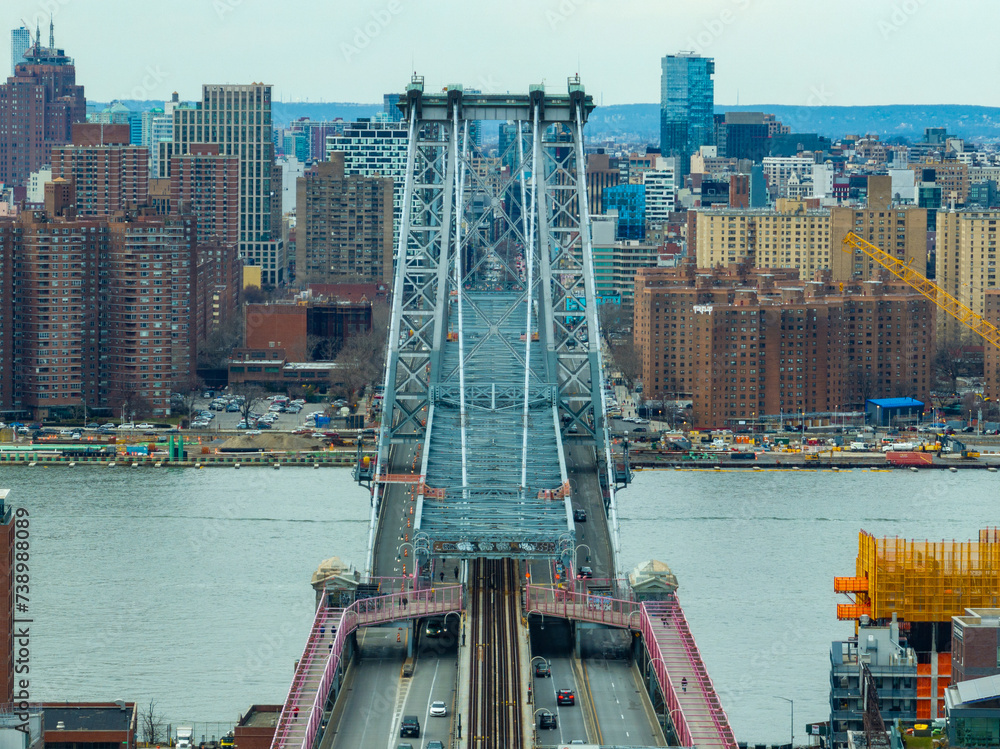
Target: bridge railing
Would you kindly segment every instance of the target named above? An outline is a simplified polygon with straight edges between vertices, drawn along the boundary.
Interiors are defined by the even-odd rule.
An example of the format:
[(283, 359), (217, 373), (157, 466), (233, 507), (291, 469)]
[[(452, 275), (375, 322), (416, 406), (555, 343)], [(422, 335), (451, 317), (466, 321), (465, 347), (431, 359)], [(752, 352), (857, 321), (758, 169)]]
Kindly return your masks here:
[(662, 652), (653, 630), (653, 619), (667, 620), (672, 631), (677, 632), (692, 670), (699, 682), (696, 686), (702, 693), (709, 706), (711, 718), (720, 741), (732, 749), (736, 749), (737, 743), (715, 687), (705, 667), (679, 601), (675, 600), (642, 603), (642, 635), (662, 690), (665, 694), (665, 701), (671, 712), (676, 708), (688, 733), (688, 739), (678, 736), (682, 746), (692, 745), (689, 730), (680, 707), (676, 690), (668, 675)]
[(670, 678), (663, 655), (662, 651), (654, 633), (650, 612), (646, 606), (642, 604), (640, 619), (640, 631), (650, 658), (650, 662), (662, 692), (664, 700), (680, 746), (694, 746), (692, 736), (677, 695), (677, 691)]
[(335, 676), (342, 662), (347, 639), (358, 627), (457, 611), (461, 611), (463, 604), (463, 585), (450, 585), (419, 590), (411, 590), (384, 596), (360, 599), (342, 611), (328, 608), (325, 595), (316, 613), (310, 635), (292, 681), (270, 749), (285, 749), (294, 745), (300, 734), (296, 727), (298, 720), (298, 699), (310, 669), (316, 661), (317, 652), (322, 657), (320, 645), (326, 625), (337, 629), (309, 711), (299, 749), (311, 749), (319, 732), (326, 702)]
[(526, 589), (525, 609), (526, 613), (537, 613), (564, 618), (594, 622), (622, 628), (639, 628), (639, 603), (613, 598), (605, 594), (578, 592), (545, 586), (528, 585)]

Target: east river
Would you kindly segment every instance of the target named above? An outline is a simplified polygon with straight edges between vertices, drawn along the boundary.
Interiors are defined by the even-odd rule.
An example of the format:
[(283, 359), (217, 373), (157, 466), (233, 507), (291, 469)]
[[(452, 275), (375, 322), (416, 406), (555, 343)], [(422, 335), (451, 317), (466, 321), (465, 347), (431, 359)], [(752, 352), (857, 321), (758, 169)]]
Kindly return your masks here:
[[(315, 609), (310, 577), (320, 560), (335, 555), (355, 565), (364, 566), (369, 510), (367, 492), (352, 484), (349, 470), (225, 469), (0, 468), (0, 488), (11, 488), (10, 503), (28, 508), (31, 519), (31, 699), (156, 701), (157, 709), (169, 722), (233, 721), (253, 703), (282, 702)], [(829, 642), (853, 635), (852, 624), (836, 620), (833, 576), (854, 574), (858, 530), (901, 537), (966, 540), (999, 521), (1000, 475), (983, 471), (867, 472), (751, 472), (645, 471), (619, 497), (624, 569), (652, 557), (670, 564), (680, 582), (679, 598), (739, 741), (787, 742), (790, 705), (777, 697), (795, 699), (796, 743), (804, 739), (804, 723), (828, 719)]]

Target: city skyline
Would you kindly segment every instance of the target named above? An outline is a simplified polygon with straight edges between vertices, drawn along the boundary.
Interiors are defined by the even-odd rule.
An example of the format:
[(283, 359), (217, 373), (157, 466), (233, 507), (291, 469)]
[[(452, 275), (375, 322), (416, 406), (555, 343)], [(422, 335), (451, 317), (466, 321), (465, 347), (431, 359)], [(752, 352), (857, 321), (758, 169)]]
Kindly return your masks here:
[[(44, 43), (50, 9), (54, 14), (57, 44), (74, 58), (91, 100), (164, 99), (177, 90), (185, 100), (198, 97), (202, 83), (242, 83), (250, 79), (273, 84), (276, 101), (378, 102), (386, 91), (401, 90), (415, 69), (434, 88), (458, 81), (488, 91), (515, 91), (540, 81), (561, 90), (567, 76), (579, 72), (598, 104), (657, 102), (659, 89), (659, 60), (665, 55), (687, 50), (716, 59), (716, 102), (725, 105), (740, 103), (807, 105), (942, 104), (1000, 105), (1000, 95), (985, 93), (974, 78), (950, 78), (936, 55), (917, 54), (920, 48), (941, 49), (938, 19), (925, 0), (904, 0), (874, 7), (859, 0), (843, 0), (825, 17), (793, 0), (716, 0), (692, 6), (669, 0), (654, 6), (634, 0), (522, 0), (478, 9), (475, 15), (455, 0), (439, 0), (433, 6), (417, 7), (415, 0), (376, 0), (345, 6), (315, 5), (298, 0), (283, 16), (296, 23), (280, 24), (255, 0), (187, 0), (143, 9), (141, 24), (124, 0), (99, 0), (100, 9), (66, 0), (43, 3), (15, 0), (3, 17), (6, 29), (41, 26)], [(1000, 20), (1000, 7), (982, 0), (964, 0), (964, 11), (981, 25)], [(997, 67), (986, 45), (965, 45), (962, 50), (966, 66), (987, 71)], [(631, 34), (625, 56), (607, 33), (610, 22), (624, 29), (664, 29), (655, 33)], [(93, 43), (106, 35), (106, 19), (115, 18), (115, 44)], [(887, 88), (884, 79), (898, 69), (907, 71)], [(477, 25), (491, 30), (489, 34), (474, 33)]]

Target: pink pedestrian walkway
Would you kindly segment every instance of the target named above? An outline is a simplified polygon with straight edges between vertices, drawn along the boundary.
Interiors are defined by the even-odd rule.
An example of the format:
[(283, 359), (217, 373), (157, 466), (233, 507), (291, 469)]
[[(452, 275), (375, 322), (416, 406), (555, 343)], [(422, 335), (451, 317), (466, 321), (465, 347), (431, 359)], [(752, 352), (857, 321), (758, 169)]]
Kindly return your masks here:
[(317, 610), (307, 643), (297, 664), (290, 688), (272, 740), (271, 749), (312, 749), (319, 733), (325, 704), (338, 669), (342, 661), (348, 636), (361, 626), (375, 625), (461, 611), (463, 602), (461, 585), (452, 585), (438, 588), (403, 592), (359, 600), (346, 609), (327, 607), (325, 597)]

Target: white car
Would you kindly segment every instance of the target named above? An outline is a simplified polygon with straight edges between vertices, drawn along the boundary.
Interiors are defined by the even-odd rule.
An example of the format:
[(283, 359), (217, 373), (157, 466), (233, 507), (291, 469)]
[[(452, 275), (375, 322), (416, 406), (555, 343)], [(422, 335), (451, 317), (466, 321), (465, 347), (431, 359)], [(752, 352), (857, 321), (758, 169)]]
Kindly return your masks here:
[(143, 423), (137, 424), (135, 428), (139, 430), (149, 430), (155, 428), (153, 424), (147, 423)]
[(447, 710), (445, 702), (441, 701), (435, 701), (431, 703), (429, 714), (434, 717), (447, 716)]

